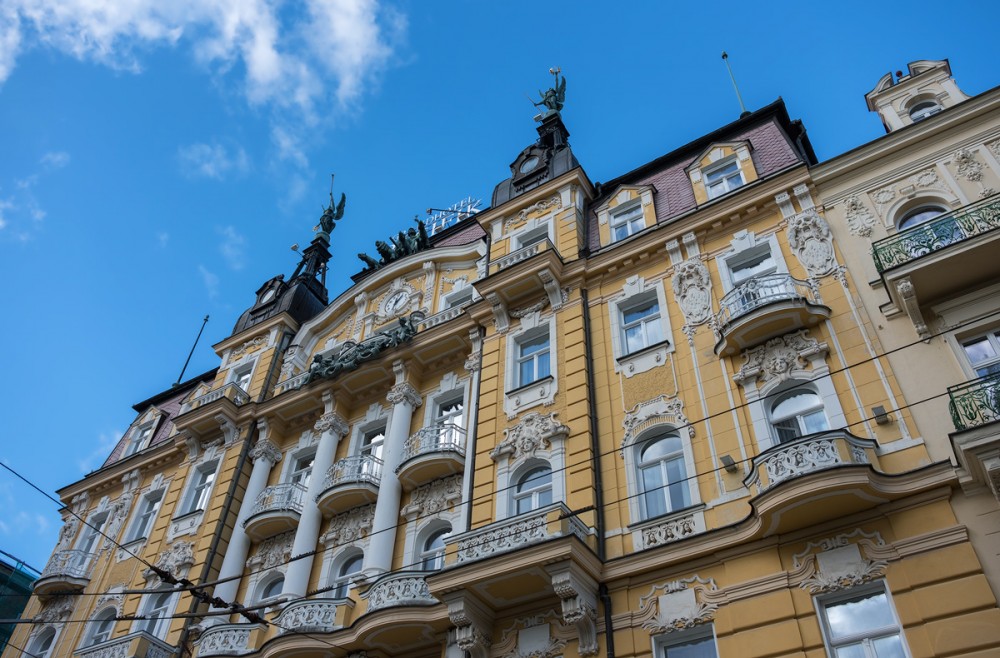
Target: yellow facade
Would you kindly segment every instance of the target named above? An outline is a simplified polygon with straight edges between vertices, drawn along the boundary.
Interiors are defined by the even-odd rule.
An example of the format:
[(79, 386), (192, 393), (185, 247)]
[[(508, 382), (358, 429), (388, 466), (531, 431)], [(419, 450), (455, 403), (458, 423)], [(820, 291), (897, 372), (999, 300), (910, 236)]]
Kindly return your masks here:
[[(1000, 650), (995, 553), (974, 510), (995, 514), (995, 500), (962, 484), (973, 477), (952, 464), (948, 432), (911, 382), (920, 359), (943, 364), (933, 345), (906, 346), (901, 313), (883, 316), (871, 270), (838, 203), (870, 182), (851, 171), (851, 155), (817, 166), (807, 139), (779, 101), (606, 184), (594, 186), (572, 156), (558, 112), (542, 116), (538, 141), (520, 153), (489, 208), (430, 237), (429, 244), (365, 271), (332, 302), (314, 286), (330, 237), (321, 231), (293, 279), (267, 282), (231, 337), (216, 345), (220, 368), (138, 406), (138, 418), (104, 468), (60, 492), (68, 507), (66, 529), (26, 613), (40, 622), (20, 628), (12, 643), (40, 656), (198, 655), (539, 656), (717, 656), (833, 656), (848, 650), (871, 656), (987, 656)], [(893, 154), (893, 134), (868, 146), (902, 179), (923, 162), (921, 152)], [(94, 541), (73, 513), (102, 528), (112, 539)], [(981, 108), (981, 122), (997, 134), (997, 114)], [(977, 181), (989, 187), (1000, 167)]]

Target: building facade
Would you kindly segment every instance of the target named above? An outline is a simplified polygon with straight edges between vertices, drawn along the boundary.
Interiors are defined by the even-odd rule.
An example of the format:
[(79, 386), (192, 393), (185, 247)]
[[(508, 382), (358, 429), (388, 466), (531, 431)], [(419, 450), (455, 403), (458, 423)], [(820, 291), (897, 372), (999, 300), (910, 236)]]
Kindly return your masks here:
[[(462, 656), (987, 656), (1000, 649), (995, 554), (994, 419), (985, 411), (958, 432), (944, 426), (946, 394), (924, 404), (919, 397), (941, 380), (919, 375), (922, 361), (949, 364), (957, 384), (973, 374), (953, 359), (991, 337), (988, 321), (923, 344), (932, 303), (983, 314), (978, 302), (947, 298), (935, 273), (925, 275), (932, 294), (913, 311), (895, 263), (875, 278), (863, 241), (906, 234), (910, 224), (876, 225), (842, 208), (854, 197), (874, 217), (872, 190), (923, 176), (933, 152), (938, 180), (951, 176), (954, 195), (899, 206), (903, 214), (944, 202), (980, 216), (1000, 168), (992, 168), (1000, 120), (990, 93), (966, 100), (943, 63), (914, 63), (906, 80), (884, 79), (868, 101), (882, 115), (890, 134), (820, 166), (801, 123), (790, 119), (780, 100), (606, 183), (592, 183), (572, 153), (557, 84), (537, 126), (538, 138), (517, 154), (487, 209), (429, 236), (415, 228), (385, 242), (348, 289), (329, 301), (323, 273), (331, 252), (330, 231), (346, 210), (333, 199), (295, 273), (265, 282), (229, 337), (216, 345), (220, 367), (136, 406), (137, 419), (102, 469), (61, 491), (68, 520), (28, 611), (39, 623), (20, 629), (13, 642), (33, 656), (299, 655)], [(966, 269), (988, 300), (992, 263), (983, 255)], [(985, 255), (992, 235), (987, 227), (959, 247)], [(971, 149), (977, 179), (952, 154)], [(964, 419), (967, 407), (954, 392), (950, 406)], [(928, 210), (914, 226), (940, 224)], [(983, 401), (996, 391), (977, 379)], [(921, 290), (923, 274), (905, 270)]]

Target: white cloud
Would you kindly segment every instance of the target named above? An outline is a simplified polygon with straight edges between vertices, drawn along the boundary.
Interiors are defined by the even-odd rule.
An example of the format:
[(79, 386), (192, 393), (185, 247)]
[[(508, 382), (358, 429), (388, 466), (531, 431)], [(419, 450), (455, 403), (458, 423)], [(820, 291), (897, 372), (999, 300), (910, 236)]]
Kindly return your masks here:
[(166, 248), (168, 245), (170, 237), (168, 233), (160, 231), (156, 235), (156, 239), (160, 248)]
[(45, 153), (41, 158), (40, 163), (49, 169), (58, 169), (67, 166), (69, 163), (71, 158), (69, 153), (61, 151)]
[(202, 278), (205, 289), (210, 299), (214, 299), (217, 298), (219, 291), (219, 277), (200, 264), (198, 266), (198, 270)]
[(243, 148), (238, 146), (231, 151), (219, 143), (207, 144), (202, 142), (179, 148), (178, 155), (184, 175), (197, 176), (221, 180), (230, 172), (241, 173), (246, 172), (249, 168), (249, 159)]
[(98, 443), (94, 450), (89, 454), (77, 460), (77, 464), (81, 473), (85, 474), (90, 472), (102, 465), (124, 434), (120, 431), (116, 431), (111, 433), (99, 433), (98, 438)]
[(219, 246), (220, 252), (229, 267), (234, 270), (239, 270), (244, 267), (246, 258), (245, 251), (247, 241), (245, 236), (240, 234), (233, 226), (229, 225), (216, 230), (223, 238)]
[(293, 108), (309, 121), (315, 120), (317, 107), (327, 108), (333, 99), (343, 106), (355, 101), (391, 61), (395, 43), (405, 29), (405, 20), (395, 13), (380, 7), (378, 0), (306, 0), (304, 10), (271, 0), (132, 0), (125, 2), (95, 2), (91, 0), (5, 0), (0, 7), (0, 84), (13, 73), (19, 54), (30, 47), (44, 47), (121, 70), (141, 71), (141, 61), (136, 53), (156, 47), (188, 47), (196, 59), (223, 77), (235, 71), (243, 72), (243, 92), (250, 104), (265, 104), (281, 108)]

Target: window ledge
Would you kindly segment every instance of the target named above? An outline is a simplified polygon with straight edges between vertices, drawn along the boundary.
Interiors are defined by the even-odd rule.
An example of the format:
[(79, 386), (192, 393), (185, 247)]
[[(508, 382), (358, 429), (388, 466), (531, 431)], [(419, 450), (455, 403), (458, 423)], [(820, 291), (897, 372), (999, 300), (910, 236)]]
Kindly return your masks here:
[(548, 405), (553, 403), (557, 389), (557, 383), (554, 375), (550, 375), (508, 391), (504, 394), (504, 410), (508, 419), (512, 419), (519, 413), (527, 409), (541, 404)]
[(555, 380), (552, 375), (547, 375), (531, 382), (505, 392), (508, 396), (517, 394), (540, 384), (549, 383)]
[(204, 510), (198, 509), (173, 518), (168, 529), (168, 542), (177, 537), (194, 533), (201, 524), (204, 514)]
[(670, 349), (672, 343), (668, 340), (664, 340), (633, 352), (622, 355), (616, 359), (620, 363), (625, 362), (631, 359), (637, 358), (651, 352), (654, 352), (660, 349)]
[(667, 360), (667, 354), (673, 350), (673, 346), (668, 339), (634, 352), (616, 358), (615, 370), (624, 374), (626, 378), (645, 372), (665, 364)]

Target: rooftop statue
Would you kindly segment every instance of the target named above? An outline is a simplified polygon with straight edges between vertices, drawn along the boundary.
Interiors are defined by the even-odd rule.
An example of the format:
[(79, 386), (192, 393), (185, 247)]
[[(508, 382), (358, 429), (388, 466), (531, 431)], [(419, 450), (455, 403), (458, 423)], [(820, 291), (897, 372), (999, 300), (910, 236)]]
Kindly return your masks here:
[(560, 78), (561, 68), (556, 67), (549, 70), (554, 76), (554, 86), (543, 92), (539, 90), (540, 102), (533, 102), (533, 106), (546, 108), (545, 116), (554, 112), (559, 112), (563, 108), (565, 100), (566, 80), (564, 76)]
[(324, 211), (319, 221), (318, 229), (327, 234), (333, 231), (335, 227), (334, 222), (340, 220), (343, 216), (346, 203), (346, 195), (342, 193), (340, 201), (334, 207), (334, 197), (332, 191), (330, 193), (330, 201), (329, 205)]
[(364, 271), (373, 271), (403, 257), (422, 251), (430, 246), (429, 239), (424, 221), (415, 217), (416, 228), (410, 228), (405, 231), (399, 231), (397, 235), (389, 238), (389, 242), (378, 240), (375, 244), (377, 252), (380, 258), (376, 260), (365, 253), (358, 253), (358, 257), (366, 266)]

